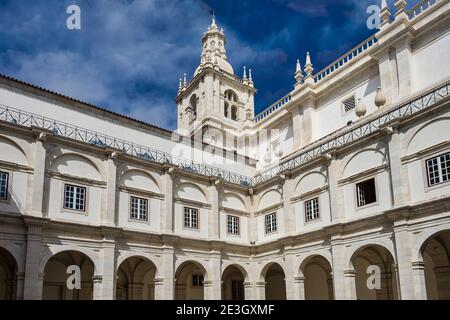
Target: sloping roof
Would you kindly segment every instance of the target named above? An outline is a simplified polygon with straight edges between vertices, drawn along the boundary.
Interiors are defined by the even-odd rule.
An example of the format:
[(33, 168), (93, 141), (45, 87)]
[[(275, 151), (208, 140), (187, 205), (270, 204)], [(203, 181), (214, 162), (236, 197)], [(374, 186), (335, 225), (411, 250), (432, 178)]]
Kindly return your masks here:
[(94, 112), (100, 112), (116, 120), (125, 120), (131, 124), (144, 129), (169, 137), (172, 135), (173, 131), (133, 118), (123, 114), (76, 99), (50, 90), (39, 86), (28, 83), (6, 75), (0, 74), (0, 83), (4, 83), (18, 89), (56, 100), (65, 104), (75, 107), (84, 108)]

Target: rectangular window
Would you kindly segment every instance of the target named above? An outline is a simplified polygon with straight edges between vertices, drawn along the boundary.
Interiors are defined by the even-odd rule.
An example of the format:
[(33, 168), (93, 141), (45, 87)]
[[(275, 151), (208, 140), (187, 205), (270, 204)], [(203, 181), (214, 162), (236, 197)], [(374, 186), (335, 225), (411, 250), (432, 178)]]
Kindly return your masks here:
[(357, 195), (357, 203), (358, 207), (361, 207), (369, 204), (374, 203), (378, 200), (376, 200), (375, 179), (373, 178), (360, 183), (356, 183)]
[(228, 215), (227, 218), (227, 228), (228, 234), (235, 235), (239, 235), (239, 217)]
[(7, 200), (8, 196), (8, 186), (9, 174), (6, 172), (4, 172), (0, 171), (0, 200)]
[(239, 280), (232, 280), (231, 282), (232, 296), (232, 300), (242, 300), (244, 299), (243, 292), (243, 281)]
[(85, 211), (86, 188), (77, 186), (71, 185), (66, 184), (65, 187), (64, 208), (74, 210), (81, 211)]
[(319, 200), (318, 198), (314, 198), (305, 202), (305, 216), (306, 222), (308, 222), (319, 219)]
[(148, 220), (148, 200), (146, 199), (135, 197), (131, 197), (130, 211), (130, 215), (131, 219), (135, 220), (146, 221)]
[(202, 275), (195, 274), (193, 275), (192, 276), (192, 286), (195, 287), (199, 287), (203, 286), (204, 278), (204, 276)]
[(447, 182), (450, 180), (450, 152), (427, 160), (426, 161), (428, 181), (428, 184), (430, 187), (439, 184)]
[(276, 213), (272, 213), (265, 216), (265, 233), (268, 234), (273, 233), (277, 231), (277, 220)]
[(198, 229), (198, 211), (197, 209), (185, 207), (184, 210), (184, 227), (194, 229)]
[(343, 102), (345, 112), (348, 112), (355, 108), (355, 97), (353, 96)]

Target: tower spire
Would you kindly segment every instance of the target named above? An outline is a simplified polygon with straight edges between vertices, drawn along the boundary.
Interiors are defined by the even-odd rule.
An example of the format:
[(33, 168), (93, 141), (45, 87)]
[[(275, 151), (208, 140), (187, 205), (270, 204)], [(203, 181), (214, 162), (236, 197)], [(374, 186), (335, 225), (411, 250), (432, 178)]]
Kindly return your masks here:
[(302, 80), (303, 80), (303, 76), (300, 61), (300, 59), (297, 59), (296, 68), (295, 74), (296, 84), (301, 84)]
[(214, 10), (211, 12), (212, 18), (211, 28), (217, 28), (217, 26), (215, 16), (215, 10)]

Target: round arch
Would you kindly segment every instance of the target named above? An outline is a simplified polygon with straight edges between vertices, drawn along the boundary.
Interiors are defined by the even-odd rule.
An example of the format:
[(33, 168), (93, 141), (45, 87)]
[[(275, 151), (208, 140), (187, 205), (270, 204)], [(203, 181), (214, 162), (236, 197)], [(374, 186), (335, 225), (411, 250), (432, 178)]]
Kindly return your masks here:
[(270, 262), (265, 265), (261, 270), (260, 277), (265, 285), (265, 296), (266, 300), (286, 300), (286, 292), (285, 273), (284, 269), (280, 263), (276, 262)]
[(332, 271), (332, 267), (331, 260), (320, 254), (314, 254), (305, 258), (300, 265), (299, 270), (299, 274), (304, 280), (304, 296), (306, 300), (330, 300), (334, 298)]
[(248, 281), (248, 274), (246, 270), (240, 265), (235, 263), (231, 263), (223, 269), (221, 276), (222, 282), (222, 286), (221, 290), (222, 300), (244, 300), (245, 296), (244, 283)]
[(434, 233), (425, 240), (420, 248), (420, 252), (419, 254), (424, 264), (424, 271), (427, 299), (432, 300), (450, 300), (450, 229), (445, 229)]
[(205, 295), (204, 292), (204, 283), (208, 278), (208, 273), (206, 268), (199, 261), (187, 259), (177, 263), (174, 279), (175, 281), (175, 300), (203, 300)]
[(4, 248), (0, 246), (0, 300), (15, 300), (17, 297), (17, 282), (18, 264), (16, 259), (11, 252)]
[(47, 248), (45, 253), (41, 256), (40, 265), (39, 271), (43, 273), (46, 265), (51, 258), (59, 253), (67, 251), (71, 251), (78, 252), (85, 255), (93, 262), (94, 268), (94, 274), (98, 274), (98, 259), (97, 254), (93, 251), (87, 248), (70, 245), (65, 245), (61, 246), (51, 246)]
[(397, 282), (397, 273), (394, 256), (388, 248), (379, 244), (366, 244), (354, 249), (349, 261), (349, 270), (354, 271), (355, 277), (355, 285), (354, 289), (356, 294), (356, 298), (360, 300), (391, 300), (398, 299)]
[[(93, 297), (93, 278), (95, 274), (95, 268), (94, 261), (88, 256), (80, 251), (70, 250), (61, 250), (50, 258), (46, 263), (44, 269), (43, 289), (42, 298), (45, 300), (91, 300)], [(74, 280), (75, 287), (71, 288), (68, 283), (69, 277), (72, 277), (77, 274), (68, 268), (74, 266), (79, 268), (79, 278), (78, 278), (80, 287), (77, 287), (78, 281)]]
[(117, 268), (116, 289), (116, 299), (125, 300), (155, 300), (155, 280), (157, 277), (158, 269), (155, 263), (150, 259), (142, 255), (130, 254), (119, 263)]

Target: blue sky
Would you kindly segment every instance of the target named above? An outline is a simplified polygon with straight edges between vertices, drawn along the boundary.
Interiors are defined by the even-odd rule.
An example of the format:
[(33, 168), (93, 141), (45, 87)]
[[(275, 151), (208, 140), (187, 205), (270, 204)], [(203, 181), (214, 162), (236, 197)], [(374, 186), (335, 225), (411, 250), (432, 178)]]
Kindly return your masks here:
[[(295, 82), (293, 77), (296, 59), (300, 58), (303, 66), (307, 50), (311, 52), (312, 61), (316, 72), (362, 41), (374, 32), (366, 28), (366, 10), (369, 4), (380, 4), (377, 0), (113, 0), (0, 0), (0, 73), (5, 74), (138, 119), (170, 129), (176, 129), (176, 107), (174, 101), (180, 76), (185, 73), (191, 78), (200, 61), (201, 37), (211, 22), (210, 11), (215, 10), (219, 27), (223, 27), (228, 41), (227, 49), (229, 58), (237, 75), (241, 76), (243, 65), (253, 68), (253, 76), (258, 93), (255, 99), (256, 112), (260, 111), (289, 92)], [(70, 31), (66, 28), (66, 7), (75, 3), (81, 8), (82, 30)], [(410, 0), (408, 8), (415, 2)]]

